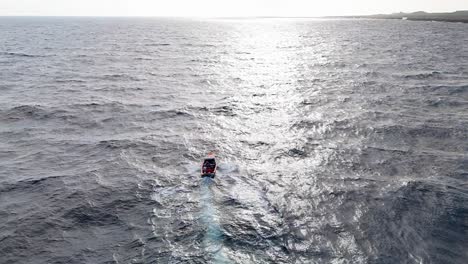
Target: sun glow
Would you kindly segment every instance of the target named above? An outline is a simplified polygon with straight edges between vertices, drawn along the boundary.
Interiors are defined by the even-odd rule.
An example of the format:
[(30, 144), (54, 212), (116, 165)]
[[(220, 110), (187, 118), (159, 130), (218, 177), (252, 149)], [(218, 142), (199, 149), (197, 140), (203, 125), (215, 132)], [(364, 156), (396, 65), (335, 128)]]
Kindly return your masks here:
[(387, 13), (403, 11), (408, 12), (421, 10), (430, 11), (452, 11), (464, 9), (468, 9), (468, 2), (464, 0), (383, 0), (379, 1), (371, 0), (357, 0), (353, 1), (345, 0), (267, 0), (175, 0), (168, 1), (156, 0), (26, 0), (0, 0), (0, 15), (85, 16), (189, 16), (212, 17), (238, 17), (261, 16), (309, 16), (348, 15)]

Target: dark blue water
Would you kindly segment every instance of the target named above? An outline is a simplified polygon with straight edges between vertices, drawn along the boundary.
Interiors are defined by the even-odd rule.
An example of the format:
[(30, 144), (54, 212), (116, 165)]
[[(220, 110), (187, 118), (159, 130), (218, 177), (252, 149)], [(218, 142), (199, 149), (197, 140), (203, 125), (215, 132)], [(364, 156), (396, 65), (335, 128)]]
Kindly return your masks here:
[[(466, 263), (468, 243), (468, 38), (467, 24), (384, 20), (323, 20), (301, 19), (208, 20), (128, 18), (0, 18), (0, 263)], [(210, 151), (216, 151), (220, 167), (216, 179), (199, 179), (199, 168), (202, 158)]]

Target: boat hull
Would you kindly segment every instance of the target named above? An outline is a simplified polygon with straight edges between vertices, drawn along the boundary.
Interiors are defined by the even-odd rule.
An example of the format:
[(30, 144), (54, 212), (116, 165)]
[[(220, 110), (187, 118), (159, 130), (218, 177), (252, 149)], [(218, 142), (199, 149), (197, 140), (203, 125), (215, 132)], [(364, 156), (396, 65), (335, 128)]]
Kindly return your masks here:
[(215, 178), (216, 174), (217, 173), (202, 173), (201, 176), (201, 178), (210, 177), (211, 178)]
[(207, 158), (205, 158), (201, 166), (201, 177), (208, 177), (213, 178), (216, 176), (217, 164), (214, 155), (210, 154)]

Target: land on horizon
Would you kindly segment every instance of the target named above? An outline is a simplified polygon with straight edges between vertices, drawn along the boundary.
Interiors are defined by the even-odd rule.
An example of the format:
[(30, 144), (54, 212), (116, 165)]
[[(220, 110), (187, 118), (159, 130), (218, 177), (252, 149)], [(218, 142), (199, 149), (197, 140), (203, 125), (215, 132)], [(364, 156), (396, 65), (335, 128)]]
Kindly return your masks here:
[(353, 16), (328, 16), (328, 18), (362, 18), (385, 19), (398, 19), (420, 21), (430, 21), (453, 22), (457, 22), (468, 23), (468, 10), (462, 10), (458, 11), (441, 13), (432, 13), (421, 11), (414, 12), (410, 13), (406, 13), (402, 12), (389, 14), (384, 14)]
[[(360, 19), (364, 18), (371, 19), (395, 19), (419, 21), (429, 21), (452, 22), (468, 23), (468, 10), (459, 10), (452, 12), (429, 12), (421, 11), (406, 13), (402, 12), (387, 14), (359, 15), (349, 15), (327, 16), (245, 16), (247, 17), (242, 16), (212, 17), (208, 16), (207, 18), (234, 19), (249, 19), (256, 18), (260, 19), (275, 18), (314, 18), (318, 19), (323, 18), (343, 18)], [(74, 16), (76, 15), (68, 16), (41, 16), (43, 15), (35, 16), (0, 16), (1, 17), (104, 17), (116, 18), (123, 17), (143, 17), (166, 18), (188, 18), (193, 16), (122, 16)], [(199, 16), (195, 16), (196, 19)]]

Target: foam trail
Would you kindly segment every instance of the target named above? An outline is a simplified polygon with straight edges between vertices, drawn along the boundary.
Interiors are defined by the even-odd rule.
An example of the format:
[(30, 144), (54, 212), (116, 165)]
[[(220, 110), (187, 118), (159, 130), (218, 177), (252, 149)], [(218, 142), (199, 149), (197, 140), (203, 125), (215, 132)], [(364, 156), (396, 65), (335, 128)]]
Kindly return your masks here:
[(220, 226), (216, 208), (213, 206), (212, 191), (210, 187), (213, 183), (213, 179), (206, 177), (202, 179), (201, 190), (201, 202), (202, 206), (201, 219), (206, 228), (206, 230), (203, 242), (205, 249), (208, 253), (212, 255), (212, 263), (218, 263), (222, 264), (226, 263), (230, 263), (229, 259), (225, 257), (222, 251), (223, 247), (223, 237), (222, 232)]

